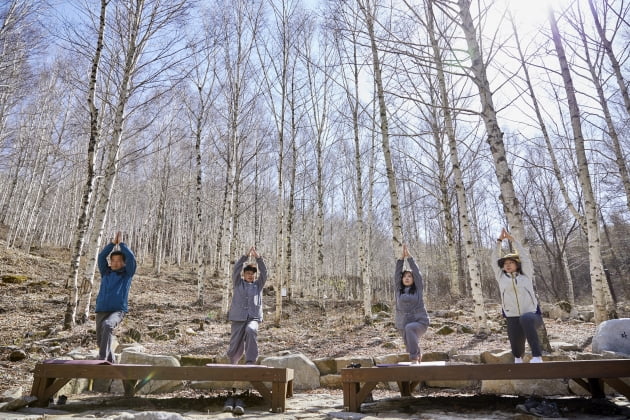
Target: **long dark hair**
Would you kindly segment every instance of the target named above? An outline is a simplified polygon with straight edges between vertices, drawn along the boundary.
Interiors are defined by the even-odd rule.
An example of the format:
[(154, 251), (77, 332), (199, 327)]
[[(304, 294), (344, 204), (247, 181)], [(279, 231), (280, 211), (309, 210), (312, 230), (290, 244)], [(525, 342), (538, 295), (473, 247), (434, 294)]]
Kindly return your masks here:
[[(413, 273), (409, 270), (407, 270), (402, 272), (400, 277), (399, 284), (399, 294), (403, 294), (406, 287), (408, 287), (404, 285), (402, 280), (406, 272), (407, 273), (411, 273), (413, 280)], [(411, 294), (415, 294), (417, 290), (415, 282), (415, 278), (413, 283), (409, 288), (409, 293)]]

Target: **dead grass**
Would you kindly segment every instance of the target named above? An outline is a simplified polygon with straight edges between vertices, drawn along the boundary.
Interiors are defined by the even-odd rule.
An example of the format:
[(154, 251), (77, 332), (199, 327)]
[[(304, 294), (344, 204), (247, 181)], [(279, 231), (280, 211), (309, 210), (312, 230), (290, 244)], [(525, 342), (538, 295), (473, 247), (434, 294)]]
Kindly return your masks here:
[[(42, 360), (59, 356), (75, 348), (95, 349), (93, 317), (88, 324), (78, 326), (72, 331), (61, 330), (68, 293), (64, 286), (69, 265), (67, 252), (62, 250), (39, 250), (36, 256), (9, 249), (0, 241), (0, 275), (8, 273), (28, 276), (24, 284), (0, 284), (0, 371), (2, 378), (0, 391), (21, 386), (24, 393), (30, 389), (34, 364)], [(148, 268), (141, 267), (132, 287), (128, 315), (117, 333), (121, 341), (130, 341), (127, 332), (140, 332), (140, 342), (150, 354), (190, 354), (217, 356), (225, 353), (229, 337), (229, 324), (218, 316), (221, 297), (216, 286), (208, 287), (207, 305), (196, 305), (195, 273), (167, 266), (159, 277), (153, 276)], [(324, 311), (318, 301), (306, 299), (284, 303), (284, 316), (280, 327), (273, 327), (274, 296), (265, 296), (265, 320), (258, 335), (261, 355), (271, 355), (282, 350), (304, 353), (309, 358), (352, 356), (374, 356), (405, 351), (390, 316), (367, 325), (362, 319), (360, 302), (329, 302)], [(497, 305), (487, 305), (494, 331), (488, 337), (478, 337), (472, 334), (456, 333), (446, 336), (437, 335), (435, 331), (445, 323), (471, 325), (470, 302), (459, 302), (440, 309), (440, 303), (432, 303), (432, 326), (422, 340), (423, 352), (462, 352), (471, 353), (509, 348)], [(595, 331), (595, 324), (576, 321), (561, 322), (546, 318), (545, 322), (551, 340), (583, 344)], [(9, 362), (9, 355), (16, 347), (29, 353), (27, 359), (17, 362)]]

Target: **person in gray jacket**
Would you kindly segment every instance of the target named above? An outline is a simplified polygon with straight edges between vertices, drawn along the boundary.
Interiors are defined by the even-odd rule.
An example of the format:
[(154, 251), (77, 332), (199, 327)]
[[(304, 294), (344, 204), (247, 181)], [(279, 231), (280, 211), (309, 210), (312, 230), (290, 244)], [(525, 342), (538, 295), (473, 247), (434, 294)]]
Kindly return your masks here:
[[(394, 277), (395, 288), (396, 292), (396, 311), (395, 326), (401, 332), (410, 360), (411, 364), (419, 364), (422, 357), (421, 349), (419, 343), (420, 337), (426, 333), (429, 325), (429, 318), (424, 304), (423, 295), (423, 280), (418, 267), (413, 259), (410, 255), (406, 245), (403, 245), (402, 258), (397, 260)], [(405, 259), (408, 263), (409, 269), (403, 271)]]
[[(538, 330), (543, 324), (542, 318), (532, 281), (534, 271), (531, 260), (525, 257), (522, 244), (514, 239), (504, 228), (497, 240), (497, 246), (494, 255), (497, 264), (494, 268), (501, 296), (503, 316), (506, 317), (508, 337), (516, 363), (522, 363), (525, 350), (525, 340), (529, 343), (532, 354), (531, 363), (542, 363), (542, 351), (538, 334)], [(511, 253), (501, 256), (501, 246), (504, 239), (511, 241), (514, 245), (517, 253)]]
[[(257, 336), (259, 324), (263, 319), (262, 292), (267, 279), (267, 270), (263, 260), (256, 251), (253, 246), (246, 255), (241, 256), (234, 266), (233, 271), (233, 293), (231, 305), (227, 319), (231, 322), (231, 335), (227, 355), (233, 365), (237, 363), (245, 352), (245, 364), (255, 364), (258, 356)], [(256, 259), (256, 264), (244, 266), (250, 255)], [(258, 271), (258, 278), (255, 277)]]

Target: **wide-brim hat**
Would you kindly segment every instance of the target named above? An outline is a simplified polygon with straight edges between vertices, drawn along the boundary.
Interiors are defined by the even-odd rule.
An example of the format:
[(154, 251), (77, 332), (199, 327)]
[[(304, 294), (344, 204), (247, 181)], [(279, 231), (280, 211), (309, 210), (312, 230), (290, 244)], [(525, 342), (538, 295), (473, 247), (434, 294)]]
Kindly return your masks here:
[(503, 268), (504, 262), (507, 260), (511, 260), (520, 265), (521, 264), (520, 257), (517, 253), (511, 253), (504, 255), (502, 258), (498, 259), (497, 263), (499, 267), (499, 268)]

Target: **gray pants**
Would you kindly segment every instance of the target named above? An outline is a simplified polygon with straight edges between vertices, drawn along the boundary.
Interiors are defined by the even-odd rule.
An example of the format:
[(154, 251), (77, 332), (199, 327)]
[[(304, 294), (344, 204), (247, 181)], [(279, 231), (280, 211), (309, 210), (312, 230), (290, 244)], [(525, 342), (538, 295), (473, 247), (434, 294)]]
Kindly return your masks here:
[(123, 320), (125, 313), (122, 311), (118, 311), (114, 312), (100, 312), (96, 313), (96, 340), (99, 347), (99, 359), (108, 361), (115, 364), (115, 361), (114, 349), (112, 349), (113, 337), (113, 331)]
[(420, 358), (421, 354), (421, 350), (419, 345), (419, 341), (420, 337), (426, 333), (428, 326), (417, 322), (411, 322), (406, 324), (403, 330), (401, 330), (406, 349), (409, 354), (410, 360), (415, 360)]
[(231, 334), (229, 346), (227, 353), (231, 364), (237, 364), (244, 352), (246, 364), (255, 364), (258, 357), (257, 332), (258, 334), (259, 321), (255, 320), (249, 320), (247, 321), (232, 321), (231, 328)]
[(507, 328), (508, 336), (514, 357), (523, 357), (525, 350), (525, 340), (529, 343), (532, 353), (532, 357), (540, 357), (542, 352), (537, 330), (543, 325), (542, 316), (534, 312), (529, 312), (517, 317), (507, 317)]

